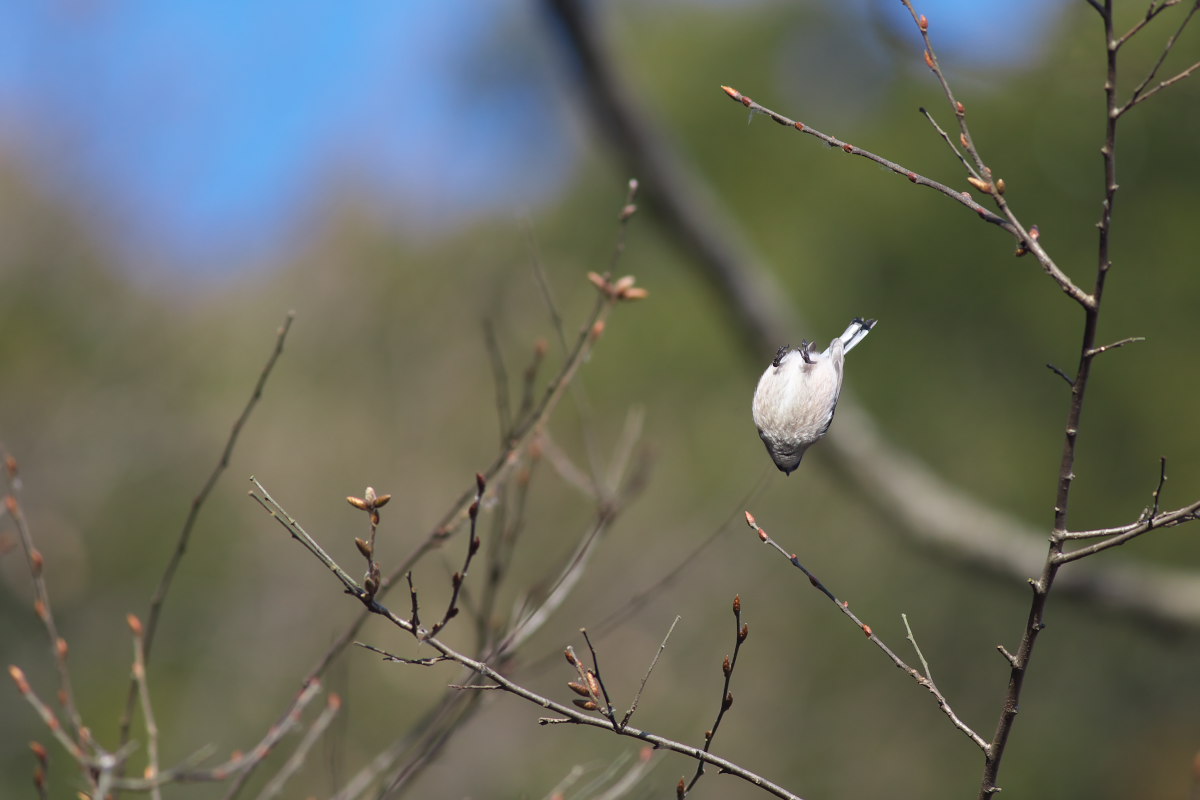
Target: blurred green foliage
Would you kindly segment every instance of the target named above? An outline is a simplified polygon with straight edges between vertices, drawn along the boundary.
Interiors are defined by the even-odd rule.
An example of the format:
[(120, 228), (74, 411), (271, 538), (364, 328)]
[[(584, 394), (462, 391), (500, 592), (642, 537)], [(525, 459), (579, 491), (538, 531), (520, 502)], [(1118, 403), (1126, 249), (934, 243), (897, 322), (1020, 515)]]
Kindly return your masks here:
[[(112, 743), (126, 688), (130, 648), (123, 615), (144, 612), (193, 496), (213, 465), (288, 309), (298, 313), (283, 359), (200, 523), (166, 609), (150, 671), (167, 764), (212, 742), (220, 753), (251, 747), (355, 609), (329, 577), (244, 496), (252, 473), (340, 559), (359, 568), (351, 540), (364, 526), (342, 499), (369, 484), (392, 494), (377, 549), (384, 566), (405, 554), (497, 451), (498, 431), (482, 321), (492, 320), (514, 385), (539, 337), (551, 343), (546, 380), (562, 356), (531, 262), (542, 264), (570, 339), (594, 298), (583, 273), (607, 268), (626, 178), (597, 141), (569, 192), (528, 221), (487, 220), (438, 239), (399, 238), (349, 198), (304, 258), (226, 285), (175, 293), (128, 283), (84, 230), (10, 168), (0, 189), (5, 230), (0, 252), (0, 434), (22, 466), (23, 496), (71, 656), (81, 708), (100, 740)], [(707, 535), (734, 520), (692, 568), (599, 640), (610, 686), (627, 699), (675, 613), (683, 616), (638, 713), (641, 727), (698, 743), (717, 706), (721, 656), (733, 646), (729, 600), (740, 591), (752, 632), (733, 682), (736, 701), (714, 749), (807, 797), (972, 796), (981, 758), (929, 699), (737, 522), (746, 493), (763, 481), (753, 512), (899, 651), (905, 651), (899, 613), (907, 613), (942, 689), (980, 734), (991, 735), (1008, 672), (995, 644), (1016, 645), (1028, 605), (1025, 585), (978, 579), (897, 540), (891, 522), (831, 479), (819, 445), (790, 480), (771, 469), (748, 416), (753, 382), (771, 354), (743, 353), (715, 297), (647, 217), (634, 217), (619, 272), (635, 273), (651, 298), (619, 309), (550, 432), (579, 465), (606, 462), (629, 407), (643, 407), (654, 471), (648, 490), (621, 518), (574, 597), (526, 650), (513, 676), (564, 701), (569, 674), (554, 654), (669, 570)], [(840, 52), (840, 61), (881, 65), (874, 73), (824, 70), (794, 49), (823, 38), (845, 49), (861, 37), (836, 15), (769, 5), (746, 10), (622, 7), (605, 20), (620, 70), (681, 151), (719, 192), (730, 215), (772, 265), (811, 327), (794, 335), (826, 341), (858, 313), (880, 318), (879, 330), (851, 357), (847, 385), (894, 440), (968, 492), (1043, 529), (1049, 526), (1068, 389), (1044, 364), (1073, 368), (1081, 316), (1031, 259), (1013, 259), (1013, 242), (937, 194), (736, 109), (717, 88), (727, 82), (777, 110), (948, 183), (963, 184), (956, 162), (915, 108), (951, 122), (912, 37), (887, 52)], [(1148, 504), (1161, 456), (1168, 456), (1167, 508), (1200, 494), (1195, 147), (1200, 131), (1197, 87), (1185, 81), (1129, 116), (1121, 131), (1113, 261), (1101, 338), (1147, 337), (1099, 361), (1084, 419), (1072, 522), (1078, 528), (1126, 523)], [(1200, 741), (1198, 634), (1143, 631), (1112, 614), (1054, 599), (1000, 782), (1013, 797), (1182, 797)], [(1100, 194), (1102, 43), (1089, 9), (1078, 3), (1042, 60), (1005, 73), (965, 74), (946, 62), (979, 144), (1023, 220), (1039, 224), (1044, 244), (1077, 283), (1091, 285)], [(537, 727), (538, 709), (489, 694), (484, 713), (455, 739), (414, 790), (421, 796), (542, 796), (576, 764), (596, 772), (632, 743), (589, 731)], [(343, 716), (305, 770), (306, 793), (325, 795), (428, 708), (459, 674), (385, 664), (358, 650), (340, 660), (327, 683), (347, 698)], [(595, 515), (590, 501), (543, 463), (536, 468), (529, 526), (514, 566), (513, 588), (544, 583)], [(24, 561), (15, 549), (4, 556), (0, 619), (5, 663), (19, 663), (45, 698), (55, 686), (44, 635), (31, 613)], [(0, 692), (0, 795), (27, 796), (33, 761), (24, 744), (47, 734), (12, 690)], [(1195, 528), (1156, 533), (1100, 558), (1187, 568), (1200, 564)], [(416, 571), (426, 606), (437, 608), (460, 554), (454, 542)], [(694, 765), (665, 754), (641, 795), (661, 794)], [(392, 630), (372, 622), (358, 637), (404, 655), (424, 654)], [(732, 779), (710, 774), (698, 797), (761, 797)], [(64, 755), (52, 756), (53, 797), (78, 788)], [(1141, 74), (1157, 53), (1149, 46), (1128, 51), (1129, 75)], [(186, 788), (170, 796), (215, 796), (211, 787)], [(1192, 35), (1178, 61), (1198, 52)]]

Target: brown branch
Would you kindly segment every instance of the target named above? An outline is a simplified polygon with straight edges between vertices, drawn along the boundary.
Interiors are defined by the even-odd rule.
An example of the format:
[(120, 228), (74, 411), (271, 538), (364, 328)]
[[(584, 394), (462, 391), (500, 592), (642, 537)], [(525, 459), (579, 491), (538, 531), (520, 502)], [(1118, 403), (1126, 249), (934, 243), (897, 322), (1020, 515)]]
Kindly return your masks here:
[[(578, 77), (578, 95), (591, 109), (596, 129), (605, 134), (627, 173), (640, 176), (645, 204), (718, 300), (750, 356), (757, 360), (804, 327), (784, 287), (776, 280), (715, 193), (679, 155), (681, 150), (665, 138), (637, 105), (637, 88), (621, 77), (599, 37), (600, 26), (585, 13), (592, 7), (576, 0), (543, 0)], [(839, 427), (823, 446), (839, 478), (913, 543), (952, 563), (1007, 580), (1023, 580), (1045, 559), (1045, 532), (975, 499), (931, 471), (926, 464), (891, 443), (849, 391), (844, 391), (838, 403)], [(1059, 580), (1058, 593), (1128, 615), (1136, 624), (1189, 629), (1200, 629), (1200, 577), (1187, 571), (1107, 564), (1074, 570)], [(956, 522), (962, 518), (976, 521), (969, 529)]]
[(606, 717), (593, 715), (543, 696), (508, 678), (488, 664), (458, 652), (436, 637), (415, 629), (408, 620), (395, 614), (355, 581), (296, 520), (292, 517), (255, 481), (260, 493), (252, 495), (260, 505), (335, 576), (348, 594), (360, 602), (369, 613), (385, 618), (393, 625), (413, 635), (445, 657), (469, 669), (484, 679), (492, 682), (501, 690), (556, 713), (559, 717), (538, 719), (540, 724), (554, 724), (569, 723), (600, 728), (705, 762), (728, 774), (733, 775), (777, 797), (800, 800), (797, 796), (782, 787), (735, 763), (698, 748), (631, 726), (620, 728)]
[[(732, 656), (726, 655), (722, 663), (723, 682), (718, 709), (713, 725), (705, 732), (704, 752), (709, 752), (714, 738), (725, 715), (733, 705), (733, 697), (730, 688), (733, 675), (741, 648), (748, 637), (749, 626), (741, 621), (741, 595), (735, 595), (732, 605), (734, 620), (735, 641)], [(688, 795), (705, 773), (703, 761), (698, 761), (695, 773), (684, 789), (683, 796)]]
[(1008, 224), (1004, 228), (1017, 239), (1018, 247), (1032, 253), (1044, 270), (1059, 286), (1065, 293), (1086, 309), (1092, 306), (1095, 300), (1076, 285), (1055, 263), (1028, 228), (1020, 222), (1004, 198), (1004, 185), (1002, 181), (993, 177), (992, 169), (987, 165), (978, 150), (969, 129), (965, 105), (956, 98), (942, 70), (930, 37), (928, 21), (923, 15), (919, 15), (910, 0), (901, 0), (902, 4), (908, 9), (919, 31), (925, 46), (924, 56), (926, 64), (935, 75), (958, 122), (961, 144), (974, 162), (973, 181), (967, 180), (991, 196)]
[(1069, 532), (1059, 535), (1062, 540), (1072, 540), (1109, 537), (1104, 541), (1072, 551), (1058, 553), (1053, 559), (1060, 565), (1075, 561), (1113, 547), (1122, 545), (1135, 538), (1151, 531), (1173, 527), (1200, 519), (1200, 500), (1187, 506), (1168, 512), (1163, 512), (1129, 525), (1113, 528), (1074, 532)]
[(914, 184), (931, 188), (949, 197), (969, 209), (985, 221), (996, 225), (1014, 236), (1019, 234), (1010, 224), (981, 205), (968, 192), (954, 189), (879, 155), (820, 131), (802, 122), (796, 121), (754, 101), (749, 97), (729, 86), (721, 86), (722, 90), (732, 99), (755, 113), (767, 116), (778, 124), (815, 137), (830, 147), (840, 150), (848, 154), (862, 157), (886, 168), (892, 172), (905, 177)]
[(835, 606), (859, 628), (876, 647), (899, 669), (906, 673), (931, 694), (939, 707), (954, 727), (965, 735), (987, 755), (990, 745), (959, 717), (929, 676), (910, 666), (893, 651), (873, 630), (871, 626), (863, 622), (849, 607), (849, 603), (838, 599), (820, 580), (801, 563), (796, 555), (790, 553), (769, 536), (748, 510), (744, 515), (748, 526), (756, 532), (760, 541), (772, 547), (794, 566), (802, 571), (812, 585), (833, 602)]
[[(273, 348), (258, 377), (250, 397), (232, 426), (218, 461), (192, 502), (176, 541), (176, 545), (151, 600), (144, 626), (143, 657), (148, 663), (162, 610), (176, 572), (186, 551), (193, 530), (201, 510), (223, 472), (228, 466), (241, 431), (261, 397), (266, 383), (283, 351), (285, 341), (295, 316), (295, 311), (289, 311), (282, 325), (278, 328)], [(122, 746), (129, 741), (134, 706), (138, 690), (136, 681), (131, 680), (119, 728), (119, 740)]]
[[(1163, 2), (1151, 2), (1143, 18), (1129, 30), (1115, 41), (1118, 49), (1122, 46), (1162, 12), (1171, 7), (1178, 4), (1181, 0), (1163, 0)], [(1100, 0), (1087, 0), (1099, 12), (1103, 18), (1106, 12)]]
[[(1137, 85), (1126, 103), (1114, 111), (1117, 116), (1122, 115), (1141, 102), (1153, 96), (1163, 89), (1187, 77), (1200, 66), (1200, 61), (1171, 78), (1161, 82), (1148, 92), (1146, 88), (1154, 79), (1185, 29), (1200, 8), (1200, 2), (1195, 2), (1184, 17), (1177, 29), (1167, 40), (1156, 62), (1143, 80)], [(1136, 29), (1117, 42), (1114, 49), (1118, 49)], [(1165, 4), (1157, 9), (1162, 11), (1166, 6)], [(1148, 11), (1146, 21), (1152, 18)]]
[(46, 631), (52, 657), (58, 676), (58, 700), (66, 715), (70, 733), (59, 728), (54, 732), (60, 742), (65, 739), (73, 742), (73, 747), (67, 750), (78, 750), (84, 743), (82, 720), (75, 701), (68, 661), (69, 646), (60, 634), (54, 617), (47, 583), (44, 576), (45, 560), (43, 554), (35, 547), (29, 527), (16, 493), (19, 483), (17, 479), (17, 461), (10, 454), (4, 453), (6, 473), (10, 491), (4, 498), (4, 510), (13, 521), (25, 555), (34, 591), (34, 611)]

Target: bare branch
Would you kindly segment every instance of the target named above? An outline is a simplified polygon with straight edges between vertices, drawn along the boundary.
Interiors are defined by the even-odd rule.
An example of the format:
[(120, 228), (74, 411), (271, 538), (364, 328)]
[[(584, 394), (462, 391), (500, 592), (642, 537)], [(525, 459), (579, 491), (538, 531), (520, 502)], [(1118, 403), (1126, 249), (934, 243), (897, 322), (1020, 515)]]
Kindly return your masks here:
[(409, 621), (395, 614), (356, 583), (342, 567), (255, 481), (261, 495), (253, 495), (257, 501), (338, 579), (348, 594), (356, 598), (371, 613), (387, 619), (395, 626), (412, 634), (443, 656), (469, 669), (485, 680), (490, 681), (505, 691), (557, 714), (557, 718), (540, 717), (539, 724), (571, 723), (600, 728), (643, 741), (662, 749), (668, 749), (694, 759), (701, 760), (728, 774), (736, 776), (777, 797), (795, 800), (801, 799), (784, 788), (737, 764), (696, 747), (629, 726), (620, 729), (608, 718), (589, 714), (541, 695), (511, 680), (488, 664), (462, 654), (450, 647), (435, 636), (423, 635), (421, 631), (414, 630)]
[(628, 710), (622, 719), (620, 726), (623, 727), (627, 725), (636, 711), (638, 705), (649, 678), (657, 664), (660, 657), (665, 648), (670, 637), (681, 618), (677, 614), (645, 672), (640, 685), (634, 697)]
[(761, 542), (771, 546), (808, 577), (810, 583), (832, 601), (836, 607), (856, 625), (884, 654), (895, 666), (905, 672), (930, 693), (953, 726), (964, 734), (987, 755), (991, 746), (959, 718), (947, 701), (930, 678), (906, 663), (887, 645), (876, 635), (871, 627), (858, 618), (856, 614), (849, 609), (849, 603), (840, 600), (812, 573), (801, 563), (795, 554), (790, 554), (761, 528), (752, 514), (747, 511), (745, 516), (748, 526), (757, 533)]
[(1146, 337), (1128, 337), (1110, 344), (1097, 347), (1085, 351), (1085, 356), (1090, 358), (1108, 351), (1119, 348), (1131, 343), (1144, 342)]
[[(733, 704), (733, 696), (730, 690), (732, 678), (741, 648), (748, 637), (749, 626), (741, 621), (741, 595), (735, 595), (732, 605), (734, 620), (735, 641), (732, 656), (725, 656), (721, 666), (724, 678), (717, 715), (710, 729), (705, 732), (704, 752), (708, 752), (724, 717)], [(689, 794), (705, 773), (703, 761), (698, 761), (696, 772), (684, 789), (683, 795)]]
[[(289, 311), (283, 323), (277, 330), (273, 348), (259, 375), (247, 402), (233, 424), (217, 463), (193, 500), (178, 536), (175, 549), (167, 563), (150, 603), (144, 626), (143, 657), (148, 663), (163, 606), (172, 585), (173, 579), (185, 553), (193, 530), (201, 510), (220, 477), (228, 466), (241, 431), (261, 398), (267, 381), (283, 351), (285, 341), (295, 317), (295, 311)], [(121, 746), (128, 742), (133, 718), (133, 709), (138, 690), (136, 681), (131, 680), (119, 729)]]
[(1065, 564), (1123, 544), (1150, 531), (1173, 527), (1200, 519), (1200, 500), (1187, 506), (1168, 512), (1162, 512), (1140, 522), (1119, 528), (1084, 531), (1062, 534), (1061, 539), (1070, 540), (1110, 537), (1104, 541), (1072, 551), (1058, 553), (1053, 557), (1056, 564)]
[[(587, 17), (588, 6), (575, 0), (542, 0), (557, 23), (579, 81), (579, 95), (592, 108), (596, 130), (603, 131), (628, 172), (641, 176), (646, 198), (664, 232), (678, 245), (721, 303), (749, 353), (769, 353), (803, 326), (788, 294), (762, 262), (752, 241), (744, 236), (719, 198), (636, 105), (637, 89), (622, 79), (598, 37), (601, 27)], [(910, 453), (892, 444), (850, 392), (843, 392), (837, 409), (842, 425), (825, 443), (827, 456), (843, 484), (851, 487), (911, 541), (942, 558), (1006, 580), (1023, 580), (1044, 560), (1044, 532), (996, 508), (982, 503), (943, 479)], [(1200, 576), (1179, 570), (1109, 564), (1086, 566), (1059, 579), (1059, 593), (1124, 613), (1140, 624), (1193, 629), (1200, 627)], [(976, 520), (969, 530), (955, 520)]]
[[(1167, 40), (1157, 60), (1147, 75), (1134, 89), (1128, 101), (1115, 112), (1117, 116), (1122, 115), (1135, 106), (1170, 85), (1189, 76), (1193, 71), (1200, 67), (1200, 61), (1175, 76), (1161, 82), (1151, 90), (1146, 91), (1146, 87), (1153, 81), (1181, 35), (1200, 7), (1200, 2), (1193, 2), (1192, 6), (1181, 21), (1177, 29)], [(1114, 50), (1122, 44), (1144, 24), (1154, 17), (1149, 11), (1146, 19), (1113, 46)], [(1156, 9), (1151, 8), (1155, 15), (1165, 9), (1169, 4), (1165, 3)]]
[[(1162, 12), (1171, 7), (1178, 4), (1181, 0), (1162, 0), (1162, 2), (1150, 2), (1144, 17), (1122, 36), (1115, 40), (1115, 48), (1118, 49), (1139, 32), (1150, 22)], [(1104, 17), (1107, 12), (1097, 0), (1088, 0)]]

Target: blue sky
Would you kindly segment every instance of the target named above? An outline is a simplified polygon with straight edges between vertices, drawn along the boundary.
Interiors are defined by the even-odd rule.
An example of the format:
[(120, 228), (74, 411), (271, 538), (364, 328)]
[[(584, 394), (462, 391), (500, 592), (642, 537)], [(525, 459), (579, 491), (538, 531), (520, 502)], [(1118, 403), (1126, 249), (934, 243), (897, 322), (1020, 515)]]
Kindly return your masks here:
[[(412, 230), (436, 231), (480, 214), (512, 211), (547, 201), (569, 176), (578, 153), (560, 106), (546, 99), (561, 90), (549, 76), (555, 51), (544, 43), (547, 30), (529, 1), (507, 0), (428, 2), (397, 0), (288, 4), (218, 0), (12, 0), (0, 5), (0, 151), (53, 196), (72, 206), (121, 257), (144, 271), (202, 276), (230, 274), (284, 257), (333, 203), (329, 196), (349, 181), (378, 205), (382, 216)], [(1040, 28), (1028, 15), (1064, 4), (1029, 0), (925, 0), (920, 7), (934, 20), (944, 48), (963, 41), (964, 52), (1026, 58)], [(903, 7), (894, 0), (846, 0), (847, 14), (883, 13), (903, 26)], [(1026, 23), (1014, 32), (1012, 18)]]

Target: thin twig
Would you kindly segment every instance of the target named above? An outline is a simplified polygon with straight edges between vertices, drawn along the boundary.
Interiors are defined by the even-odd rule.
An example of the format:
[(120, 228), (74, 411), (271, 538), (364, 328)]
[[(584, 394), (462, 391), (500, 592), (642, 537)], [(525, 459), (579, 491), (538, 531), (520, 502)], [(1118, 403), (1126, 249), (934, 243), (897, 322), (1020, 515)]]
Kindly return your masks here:
[[(718, 712), (712, 725), (705, 733), (704, 751), (709, 752), (723, 718), (733, 705), (733, 697), (730, 687), (740, 650), (748, 636), (749, 626), (741, 621), (741, 596), (736, 594), (732, 604), (735, 626), (735, 641), (732, 656), (725, 656), (722, 663), (723, 683)], [(682, 796), (688, 795), (705, 773), (703, 761), (699, 761), (695, 772), (692, 778), (683, 789)]]
[[(176, 572), (185, 553), (201, 510), (220, 477), (229, 464), (240, 433), (260, 399), (267, 381), (283, 351), (284, 343), (295, 317), (295, 311), (289, 311), (283, 323), (277, 330), (273, 348), (257, 379), (250, 397), (232, 426), (218, 461), (192, 502), (176, 541), (176, 545), (151, 600), (145, 621), (144, 636), (144, 658), (148, 664), (162, 610)], [(133, 708), (137, 692), (136, 682), (131, 681), (120, 725), (119, 742), (123, 745), (128, 742), (133, 718)]]
[(750, 512), (745, 512), (745, 518), (749, 527), (757, 533), (761, 542), (771, 546), (808, 577), (810, 583), (832, 601), (836, 607), (856, 625), (884, 654), (893, 664), (914, 679), (918, 685), (923, 686), (933, 696), (939, 707), (948, 718), (953, 726), (965, 735), (987, 755), (990, 745), (956, 714), (945, 697), (928, 678), (902, 660), (893, 650), (876, 635), (871, 627), (858, 618), (856, 614), (850, 610), (848, 602), (841, 601), (811, 572), (803, 566), (796, 555), (789, 553), (767, 534)]
[[(624, 77), (618, 59), (600, 36), (605, 27), (592, 17), (601, 6), (579, 0), (542, 0), (547, 19), (555, 22), (555, 41), (562, 43), (563, 60), (578, 79), (576, 95), (591, 113), (592, 129), (608, 139), (609, 150), (621, 159), (624, 172), (640, 176), (647, 206), (653, 211), (665, 236), (683, 254), (716, 299), (748, 356), (757, 360), (804, 327), (790, 294), (763, 262), (752, 239), (736, 224), (737, 216), (701, 176), (699, 170), (680, 156), (684, 150), (664, 134), (639, 104), (639, 87)], [(843, 392), (838, 407), (840, 430), (824, 444), (832, 468), (882, 518), (924, 550), (979, 574), (1005, 581), (1023, 580), (1044, 557), (1044, 532), (949, 483), (917, 457), (888, 441), (881, 427), (849, 392)], [(1079, 603), (1115, 610), (1137, 623), (1171, 630), (1200, 628), (1200, 580), (1188, 572), (1161, 567), (1136, 569), (1120, 564), (1092, 565), (1059, 578), (1058, 593)], [(975, 521), (969, 529), (958, 523), (962, 518)], [(1032, 252), (1048, 257), (1039, 245)]]
[(1132, 343), (1144, 342), (1146, 337), (1128, 337), (1110, 344), (1092, 348), (1085, 352), (1085, 355), (1090, 358), (1108, 351), (1116, 349)]
[(1068, 385), (1073, 385), (1074, 381), (1064, 370), (1051, 363), (1047, 363), (1046, 367), (1067, 382)]
[(627, 725), (635, 713), (646, 685), (664, 650), (670, 637), (681, 618), (677, 614), (650, 663), (645, 673), (629, 707), (620, 724), (622, 728)]
[[(1176, 43), (1193, 17), (1200, 8), (1200, 2), (1193, 2), (1192, 6), (1181, 21), (1177, 29), (1167, 40), (1156, 62), (1146, 76), (1133, 91), (1128, 101), (1116, 111), (1117, 115), (1122, 115), (1141, 102), (1151, 97), (1168, 86), (1187, 77), (1200, 66), (1200, 61), (1169, 79), (1162, 81), (1152, 89), (1146, 92), (1146, 87), (1153, 81)], [(1116, 46), (1120, 45), (1125, 40), (1121, 40)]]
[(1095, 299), (1080, 288), (1061, 270), (1027, 227), (1022, 224), (1005, 200), (1003, 183), (994, 177), (991, 168), (986, 164), (977, 147), (968, 125), (965, 105), (956, 98), (942, 69), (930, 37), (928, 21), (918, 13), (910, 0), (901, 0), (916, 25), (925, 45), (924, 56), (925, 62), (940, 84), (949, 106), (956, 118), (960, 132), (959, 141), (968, 154), (974, 166), (969, 182), (989, 194), (999, 209), (1005, 223), (1000, 225), (1016, 238), (1019, 247), (1033, 254), (1043, 269), (1059, 286), (1061, 290), (1086, 309), (1093, 307)]
[[(133, 678), (137, 685), (140, 704), (146, 729), (147, 743), (147, 766), (143, 777), (153, 781), (159, 773), (159, 732), (153, 711), (146, 672), (143, 625), (134, 615), (129, 614), (127, 621), (133, 635), (134, 660), (133, 665)], [(154, 784), (149, 791), (153, 800), (161, 800), (161, 790), (159, 784)]]
[(341, 697), (335, 693), (329, 695), (326, 706), (310, 726), (293, 752), (277, 773), (264, 787), (258, 796), (258, 800), (269, 800), (281, 794), (287, 782), (303, 765), (310, 751), (327, 728), (341, 707)]
[(917, 110), (922, 114), (941, 137), (957, 158), (961, 163), (964, 169), (976, 177), (980, 177), (974, 167), (970, 164), (951, 140), (948, 134), (936, 121), (928, 110), (922, 106)]
[(47, 633), (51, 654), (58, 676), (58, 700), (67, 718), (69, 729), (63, 730), (60, 725), (54, 732), (59, 741), (74, 740), (74, 745), (67, 751), (79, 751), (84, 742), (83, 726), (75, 700), (67, 657), (69, 650), (66, 640), (59, 633), (54, 616), (47, 583), (44, 576), (45, 560), (43, 554), (35, 547), (30, 529), (21, 505), (15, 493), (18, 487), (13, 479), (16, 471), (16, 460), (6, 452), (5, 457), (11, 492), (4, 497), (4, 509), (13, 522), (22, 545), (34, 590), (34, 611)]
[[(458, 600), (471, 563), (479, 548), (481, 543), (476, 533), (480, 505), (486, 489), (486, 480), (482, 474), (476, 474), (477, 489), (476, 498), (469, 508), (468, 512), (470, 523), (466, 555), (461, 569), (452, 576), (452, 593), (442, 618), (430, 628), (430, 634), (435, 635), (443, 629), (447, 623), (459, 613)], [(411, 576), (411, 571), (407, 574)]]
[[(1151, 2), (1144, 17), (1140, 20), (1128, 31), (1116, 40), (1115, 44), (1118, 49), (1141, 30), (1159, 14), (1169, 8), (1178, 4), (1181, 0), (1163, 0), (1163, 2)], [(1087, 0), (1091, 5), (1104, 16), (1105, 11), (1099, 0)]]
[(1053, 558), (1054, 562), (1060, 565), (1081, 559), (1107, 549), (1125, 544), (1131, 540), (1150, 531), (1168, 528), (1200, 519), (1200, 500), (1189, 505), (1170, 512), (1164, 512), (1123, 528), (1067, 533), (1059, 537), (1065, 540), (1096, 538), (1107, 536), (1111, 537), (1101, 542), (1072, 551), (1057, 553)]
[[(607, 718), (586, 713), (578, 709), (556, 702), (513, 681), (488, 664), (458, 652), (433, 635), (420, 639), (440, 654), (473, 671), (483, 679), (493, 682), (507, 692), (555, 713), (559, 716), (539, 718), (539, 724), (560, 724), (564, 722), (600, 728), (643, 741), (662, 749), (668, 749), (694, 759), (702, 760), (724, 772), (736, 776), (777, 797), (800, 800), (797, 796), (784, 788), (735, 763), (692, 746), (646, 731), (629, 726), (619, 729)], [(380, 602), (378, 596), (371, 596), (325, 551), (323, 547), (255, 481), (261, 495), (254, 495), (259, 504), (336, 577), (348, 594), (360, 602), (371, 613), (385, 618), (395, 626), (414, 635), (418, 635), (407, 620), (395, 614)]]

